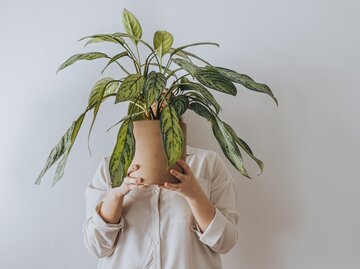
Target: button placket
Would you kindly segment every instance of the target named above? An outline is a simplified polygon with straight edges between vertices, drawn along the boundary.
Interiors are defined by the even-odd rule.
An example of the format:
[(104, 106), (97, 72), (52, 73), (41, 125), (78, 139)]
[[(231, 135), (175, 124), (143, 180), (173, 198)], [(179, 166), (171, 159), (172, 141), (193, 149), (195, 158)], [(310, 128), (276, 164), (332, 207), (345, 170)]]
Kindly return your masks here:
[(160, 189), (159, 187), (155, 185), (152, 191), (153, 195), (152, 200), (152, 207), (153, 213), (152, 211), (153, 221), (153, 225), (154, 231), (153, 235), (154, 245), (154, 254), (155, 268), (161, 268), (161, 264), (160, 239), (160, 224), (159, 207), (159, 203)]

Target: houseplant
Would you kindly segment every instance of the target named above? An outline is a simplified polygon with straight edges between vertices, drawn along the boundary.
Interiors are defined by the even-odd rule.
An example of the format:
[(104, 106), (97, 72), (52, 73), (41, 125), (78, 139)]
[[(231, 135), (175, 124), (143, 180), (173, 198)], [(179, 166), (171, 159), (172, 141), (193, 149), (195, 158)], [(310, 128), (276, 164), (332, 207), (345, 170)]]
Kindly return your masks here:
[[(213, 65), (187, 50), (189, 47), (204, 45), (219, 45), (213, 42), (199, 42), (172, 48), (174, 38), (172, 34), (164, 30), (155, 31), (152, 45), (142, 39), (142, 28), (136, 17), (124, 8), (122, 15), (122, 21), (126, 33), (118, 32), (111, 34), (100, 34), (83, 37), (78, 41), (87, 40), (85, 46), (93, 43), (110, 42), (122, 48), (121, 52), (112, 57), (102, 52), (89, 52), (77, 54), (72, 56), (59, 66), (57, 72), (81, 60), (107, 59), (108, 61), (101, 73), (109, 66), (113, 64), (118, 65), (124, 76), (119, 79), (108, 77), (103, 78), (96, 82), (89, 95), (88, 105), (85, 110), (69, 127), (56, 146), (52, 149), (44, 167), (34, 183), (40, 185), (41, 179), (48, 169), (62, 156), (55, 173), (52, 186), (56, 184), (63, 175), (68, 156), (87, 112), (93, 110), (93, 117), (88, 135), (89, 139), (92, 128), (102, 102), (111, 97), (115, 97), (115, 104), (122, 102), (129, 102), (127, 115), (114, 125), (121, 124), (118, 133), (117, 141), (110, 159), (109, 169), (112, 187), (116, 187), (120, 185), (134, 157), (136, 141), (133, 131), (134, 123), (142, 121), (158, 121), (159, 123), (163, 152), (166, 156), (167, 168), (173, 167), (184, 152), (184, 132), (180, 125), (179, 118), (188, 108), (211, 123), (213, 133), (226, 157), (237, 170), (243, 175), (250, 178), (245, 168), (239, 146), (257, 163), (260, 169), (259, 176), (263, 171), (263, 162), (255, 156), (246, 142), (239, 137), (230, 125), (220, 119), (219, 114), (221, 108), (210, 90), (218, 91), (228, 95), (236, 96), (237, 90), (234, 83), (240, 84), (250, 90), (267, 94), (278, 104), (277, 100), (270, 88), (266, 85), (255, 81), (250, 77), (230, 69)], [(140, 44), (148, 48), (150, 52), (142, 64), (138, 47)], [(119, 62), (123, 58), (130, 58), (135, 71), (131, 72)], [(206, 66), (199, 66), (194, 63), (195, 59)], [(178, 75), (181, 70), (184, 74)]]

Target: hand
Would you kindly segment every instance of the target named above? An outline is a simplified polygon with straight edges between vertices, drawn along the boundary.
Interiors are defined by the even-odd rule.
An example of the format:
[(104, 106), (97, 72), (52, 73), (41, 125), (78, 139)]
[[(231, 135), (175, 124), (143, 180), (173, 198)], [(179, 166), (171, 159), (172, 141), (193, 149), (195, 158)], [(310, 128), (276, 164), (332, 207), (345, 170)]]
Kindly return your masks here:
[(200, 198), (201, 199), (207, 198), (201, 187), (188, 164), (183, 160), (179, 158), (178, 164), (183, 168), (185, 173), (184, 174), (175, 169), (170, 169), (170, 173), (180, 180), (180, 183), (173, 183), (165, 182), (163, 186), (160, 187), (168, 189), (170, 190), (179, 192), (182, 195), (188, 200), (195, 200)]
[(122, 183), (119, 187), (112, 188), (111, 190), (116, 197), (122, 198), (133, 189), (141, 189), (149, 187), (149, 185), (141, 183), (143, 182), (143, 178), (139, 177), (134, 177), (130, 176), (130, 173), (138, 169), (140, 165), (136, 164), (133, 164), (129, 169), (127, 173), (127, 175), (124, 179)]

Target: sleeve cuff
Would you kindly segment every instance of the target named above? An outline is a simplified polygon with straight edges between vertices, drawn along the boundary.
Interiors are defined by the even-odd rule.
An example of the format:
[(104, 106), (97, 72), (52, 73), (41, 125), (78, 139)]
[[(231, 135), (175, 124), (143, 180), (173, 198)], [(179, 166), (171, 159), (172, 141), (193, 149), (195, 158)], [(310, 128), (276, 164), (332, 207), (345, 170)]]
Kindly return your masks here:
[(94, 211), (93, 214), (93, 222), (95, 229), (106, 232), (109, 231), (117, 231), (123, 228), (124, 226), (124, 220), (122, 216), (121, 215), (120, 222), (116, 224), (114, 224), (105, 222), (105, 220), (100, 216), (99, 211), (100, 208), (103, 202), (103, 200), (101, 200), (96, 206)]
[(215, 208), (216, 210), (214, 218), (212, 220), (204, 232), (202, 233), (197, 223), (195, 224), (196, 228), (192, 230), (197, 234), (197, 235), (200, 241), (207, 245), (211, 247), (214, 247), (221, 237), (222, 236), (226, 226), (226, 219), (224, 215), (218, 210), (220, 209)]

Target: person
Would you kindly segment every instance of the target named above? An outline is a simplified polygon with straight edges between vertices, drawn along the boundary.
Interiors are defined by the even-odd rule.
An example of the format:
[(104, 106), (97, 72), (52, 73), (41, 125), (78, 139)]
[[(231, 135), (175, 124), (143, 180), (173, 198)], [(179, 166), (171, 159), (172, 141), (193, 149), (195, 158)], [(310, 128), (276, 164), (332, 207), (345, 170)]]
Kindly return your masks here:
[(173, 184), (166, 183), (162, 186), (141, 184), (141, 178), (135, 178), (130, 176), (131, 171), (138, 169), (139, 165), (130, 168), (127, 176), (119, 187), (111, 188), (110, 177), (108, 167), (110, 156), (103, 157), (92, 180), (85, 188), (86, 219), (83, 225), (83, 233), (84, 243), (88, 251), (99, 259), (98, 269), (116, 269), (120, 268), (135, 269), (145, 268), (178, 269), (214, 269), (223, 268), (220, 255), (226, 253), (234, 246), (238, 239), (237, 226), (239, 214), (236, 208), (237, 202), (237, 194), (233, 178), (224, 162), (215, 151), (194, 147), (186, 144), (186, 160), (180, 159), (178, 163), (184, 168), (184, 174), (178, 171), (173, 173), (181, 182)]

